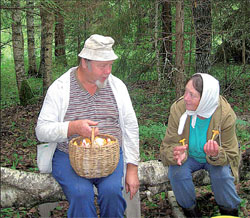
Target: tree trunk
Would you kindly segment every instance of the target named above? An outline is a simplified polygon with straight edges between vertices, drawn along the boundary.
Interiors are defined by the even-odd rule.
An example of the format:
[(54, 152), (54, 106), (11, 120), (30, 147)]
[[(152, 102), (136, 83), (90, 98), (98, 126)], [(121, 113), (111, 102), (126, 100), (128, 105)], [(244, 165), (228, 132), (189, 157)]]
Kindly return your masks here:
[(211, 0), (203, 1), (205, 0), (193, 0), (192, 3), (194, 22), (196, 38), (196, 73), (208, 73), (210, 72), (211, 64), (210, 58), (211, 52), (211, 39), (212, 27), (211, 6)]
[(161, 78), (160, 61), (159, 55), (158, 40), (158, 33), (159, 29), (158, 24), (159, 8), (159, 4), (158, 0), (155, 0), (155, 18), (154, 35), (154, 42), (156, 54), (155, 60), (156, 62), (156, 69), (158, 76), (158, 85), (160, 85)]
[(227, 70), (227, 58), (225, 48), (225, 47), (224, 32), (223, 34), (222, 32), (222, 46), (221, 44), (222, 48), (223, 56), (224, 72), (224, 78), (225, 88), (229, 87), (228, 86), (228, 78), (227, 73), (228, 75)]
[[(51, 174), (43, 174), (10, 169), (5, 167), (0, 167), (1, 181), (1, 207), (3, 208), (15, 206), (16, 207), (25, 206), (29, 207), (48, 202), (54, 202), (66, 199), (60, 186), (52, 176)], [(140, 193), (141, 199), (157, 194), (161, 192), (171, 190), (171, 186), (168, 177), (168, 167), (164, 167), (161, 161), (152, 160), (145, 162), (140, 162), (138, 168), (138, 173), (140, 184)], [(243, 152), (239, 169), (239, 173), (240, 181), (248, 181), (250, 178), (250, 168), (249, 164), (250, 160), (250, 147)], [(205, 186), (210, 184), (210, 180), (208, 172), (203, 169), (193, 173), (192, 175), (195, 186)]]
[(166, 0), (161, 3), (162, 7), (162, 39), (163, 37), (161, 56), (162, 54), (162, 58), (164, 65), (162, 72), (163, 72), (163, 81), (165, 80), (172, 71), (172, 21), (171, 6), (171, 2), (167, 0)]
[[(17, 170), (13, 170), (9, 168), (1, 167), (1, 205), (4, 209), (6, 207), (17, 206), (15, 207), (24, 206), (33, 206), (44, 203), (49, 202), (54, 202), (66, 199), (60, 186), (52, 176), (51, 174), (44, 174), (28, 172)], [(147, 194), (154, 195), (163, 191), (172, 190), (167, 176), (168, 171), (168, 167), (163, 166), (162, 162), (155, 160), (144, 162), (139, 163), (139, 171), (140, 191), (140, 195), (147, 192)], [(208, 185), (210, 181), (207, 172), (203, 170), (193, 173), (193, 178), (196, 185)]]
[(67, 62), (65, 48), (65, 42), (64, 25), (64, 18), (61, 13), (62, 13), (61, 9), (59, 9), (60, 8), (61, 8), (60, 2), (58, 0), (56, 1), (59, 5), (59, 7), (58, 9), (57, 7), (57, 11), (55, 15), (55, 54), (56, 60), (64, 64), (64, 66), (67, 66)]
[(26, 12), (27, 31), (28, 45), (28, 61), (29, 65), (28, 70), (28, 75), (33, 76), (37, 76), (36, 58), (35, 51), (35, 46), (34, 27), (34, 8), (33, 10), (34, 4), (34, 0), (26, 0), (27, 8), (28, 8)]
[[(13, 9), (12, 12), (12, 21), (13, 19), (12, 26), (12, 36), (13, 52), (15, 67), (16, 74), (16, 78), (18, 90), (20, 90), (22, 81), (26, 79), (24, 63), (24, 42), (22, 29), (21, 18), (21, 11), (17, 9)], [(12, 6), (13, 8), (17, 8), (20, 7), (20, 2), (17, 0), (11, 0)]]
[(192, 57), (193, 41), (193, 20), (191, 19), (190, 31), (189, 44), (189, 56), (188, 63), (188, 67), (186, 71), (186, 75), (189, 77), (191, 69), (192, 65), (193, 67), (192, 61)]
[(175, 77), (176, 97), (176, 99), (183, 95), (184, 87), (184, 78), (185, 80), (184, 71), (184, 52), (185, 54), (184, 47), (184, 1), (182, 0), (178, 0), (176, 3), (176, 55), (175, 62), (176, 66)]
[[(247, 31), (248, 33), (247, 28), (248, 28), (250, 27), (246, 27), (249, 25), (244, 25), (243, 29), (242, 32), (243, 30), (242, 37), (242, 64), (245, 65), (246, 63), (246, 47)], [(245, 24), (246, 24), (248, 19), (249, 19), (249, 12), (248, 14), (250, 4), (248, 0), (245, 0), (244, 3), (245, 6), (243, 10), (243, 17), (244, 15), (243, 19)]]
[[(16, 76), (16, 80), (18, 89), (20, 104), (24, 106), (26, 106), (28, 102), (33, 96), (31, 89), (27, 81), (24, 64), (24, 42), (22, 29), (21, 18), (21, 11), (16, 9), (20, 7), (20, 3), (16, 0), (12, 0), (11, 3), (13, 8), (15, 8), (15, 9), (12, 10), (12, 21), (13, 19), (12, 26), (12, 35), (13, 53), (15, 66)], [(28, 92), (28, 95), (23, 94)]]
[(1, 181), (2, 185), (1, 190), (1, 207), (22, 206), (31, 206), (44, 203), (45, 202), (50, 202), (57, 201), (63, 198), (63, 194), (60, 186), (54, 179), (50, 174), (45, 174), (31, 173), (23, 171), (14, 170), (7, 168), (1, 167)]
[(41, 35), (42, 39), (41, 40), (41, 50), (42, 54), (41, 55), (41, 59), (40, 70), (43, 76), (43, 96), (45, 96), (48, 88), (50, 85), (52, 81), (52, 53), (53, 33), (53, 25), (54, 20), (53, 18), (54, 16), (52, 12), (48, 12), (52, 10), (46, 6), (46, 3), (42, 2), (40, 11), (41, 15), (41, 24), (42, 28)]
[(44, 21), (46, 14), (41, 4), (40, 9), (41, 24), (40, 28), (41, 30), (41, 36), (40, 53), (40, 63), (38, 75), (39, 78), (42, 78), (45, 71), (45, 33), (46, 35), (43, 24), (46, 21)]
[[(87, 36), (86, 35), (87, 16), (87, 10), (85, 7), (85, 11), (84, 15), (82, 15), (79, 13), (77, 13), (77, 17), (78, 29), (76, 37), (77, 41), (77, 54), (79, 54), (82, 49), (82, 47), (81, 42), (86, 40)], [(76, 0), (76, 5), (74, 6), (79, 8), (81, 6), (81, 2), (80, 0)], [(81, 33), (81, 29), (85, 34), (84, 39), (82, 37), (80, 31)], [(85, 21), (83, 25), (82, 22), (82, 16), (84, 16), (84, 21)], [(78, 62), (79, 64), (81, 59), (78, 55)], [(84, 25), (84, 30), (83, 28)]]

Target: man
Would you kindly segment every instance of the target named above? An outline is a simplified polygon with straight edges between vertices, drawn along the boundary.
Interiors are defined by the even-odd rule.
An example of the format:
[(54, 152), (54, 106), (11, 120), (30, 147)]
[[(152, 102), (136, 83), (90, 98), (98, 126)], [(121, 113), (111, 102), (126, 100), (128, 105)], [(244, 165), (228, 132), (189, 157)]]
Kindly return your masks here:
[[(52, 174), (61, 186), (69, 202), (68, 217), (97, 217), (94, 201), (94, 194), (93, 187), (96, 186), (98, 191), (98, 201), (101, 217), (123, 217), (126, 206), (126, 202), (122, 195), (123, 162), (126, 164), (125, 188), (127, 193), (130, 192), (130, 200), (137, 193), (139, 186), (138, 172), (139, 152), (139, 135), (137, 119), (126, 87), (124, 83), (116, 77), (111, 74), (112, 64), (118, 58), (112, 48), (114, 41), (112, 38), (94, 34), (87, 39), (82, 50), (79, 54), (80, 60), (79, 66), (70, 69), (53, 83), (48, 90), (38, 120), (36, 130), (36, 134), (39, 141), (48, 142), (52, 144), (57, 143), (52, 163)], [(87, 179), (79, 176), (75, 173), (70, 164), (68, 152), (68, 144), (71, 139), (79, 135), (86, 137), (91, 137), (91, 126), (96, 126), (95, 131), (95, 135), (102, 134), (108, 134), (117, 137), (121, 147), (120, 152), (120, 159), (117, 167), (113, 173), (107, 177), (92, 179)]]

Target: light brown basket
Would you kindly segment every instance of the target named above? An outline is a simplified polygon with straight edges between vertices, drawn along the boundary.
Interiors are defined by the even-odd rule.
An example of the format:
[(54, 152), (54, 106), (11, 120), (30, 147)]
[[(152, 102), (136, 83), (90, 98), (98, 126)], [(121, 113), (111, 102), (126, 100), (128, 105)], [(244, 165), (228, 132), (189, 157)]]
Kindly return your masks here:
[[(115, 142), (111, 143), (101, 146), (93, 146), (93, 142), (90, 147), (85, 147), (81, 145), (83, 138), (82, 136), (77, 137), (72, 139), (69, 144), (69, 151), (70, 163), (74, 170), (79, 176), (87, 178), (96, 178), (105, 177), (111, 174), (116, 168), (119, 161), (120, 155), (120, 147), (117, 139), (110, 135), (104, 134), (100, 134), (99, 137), (107, 139), (108, 138)], [(92, 142), (94, 141), (94, 136), (92, 131), (91, 143)], [(75, 141), (78, 145), (73, 145)]]

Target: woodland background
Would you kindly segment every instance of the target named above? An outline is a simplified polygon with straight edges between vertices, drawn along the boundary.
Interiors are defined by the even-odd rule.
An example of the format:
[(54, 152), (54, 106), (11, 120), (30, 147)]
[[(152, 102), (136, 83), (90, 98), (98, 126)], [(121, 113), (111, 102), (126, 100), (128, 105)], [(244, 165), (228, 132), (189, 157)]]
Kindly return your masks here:
[[(182, 94), (186, 80), (193, 74), (197, 72), (209, 73), (220, 81), (221, 93), (226, 97), (238, 116), (237, 125), (237, 135), (243, 152), (250, 148), (250, 45), (250, 0), (244, 0), (128, 0), (74, 0), (70, 1), (62, 0), (10, 0), (1, 0), (1, 166), (28, 171), (37, 172), (36, 157), (36, 146), (38, 142), (34, 133), (37, 118), (47, 89), (52, 82), (71, 67), (78, 65), (78, 54), (81, 50), (85, 41), (90, 35), (95, 33), (112, 36), (115, 40), (114, 50), (120, 58), (114, 63), (112, 72), (127, 84), (140, 126), (140, 148), (141, 162), (159, 158), (159, 147), (166, 130), (170, 105)], [(146, 199), (142, 202), (142, 206), (144, 217), (166, 217), (169, 209), (166, 202), (164, 193), (160, 193), (151, 202)], [(1, 208), (1, 216), (6, 217), (24, 217), (36, 215), (36, 209), (18, 208)], [(239, 189), (243, 199), (242, 203), (245, 213), (249, 212), (249, 201), (246, 196), (249, 195), (249, 181), (242, 180)], [(211, 214), (211, 207), (209, 212), (204, 210), (204, 214)], [(63, 211), (68, 206), (61, 206)]]

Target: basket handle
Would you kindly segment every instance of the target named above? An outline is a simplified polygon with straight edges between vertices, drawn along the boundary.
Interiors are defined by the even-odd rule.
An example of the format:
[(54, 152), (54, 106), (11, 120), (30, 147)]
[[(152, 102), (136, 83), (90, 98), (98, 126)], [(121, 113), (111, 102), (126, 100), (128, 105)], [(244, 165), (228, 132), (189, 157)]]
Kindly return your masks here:
[(95, 130), (95, 127), (92, 128), (91, 139), (91, 146), (93, 146), (94, 142), (94, 138), (95, 138), (94, 134)]

